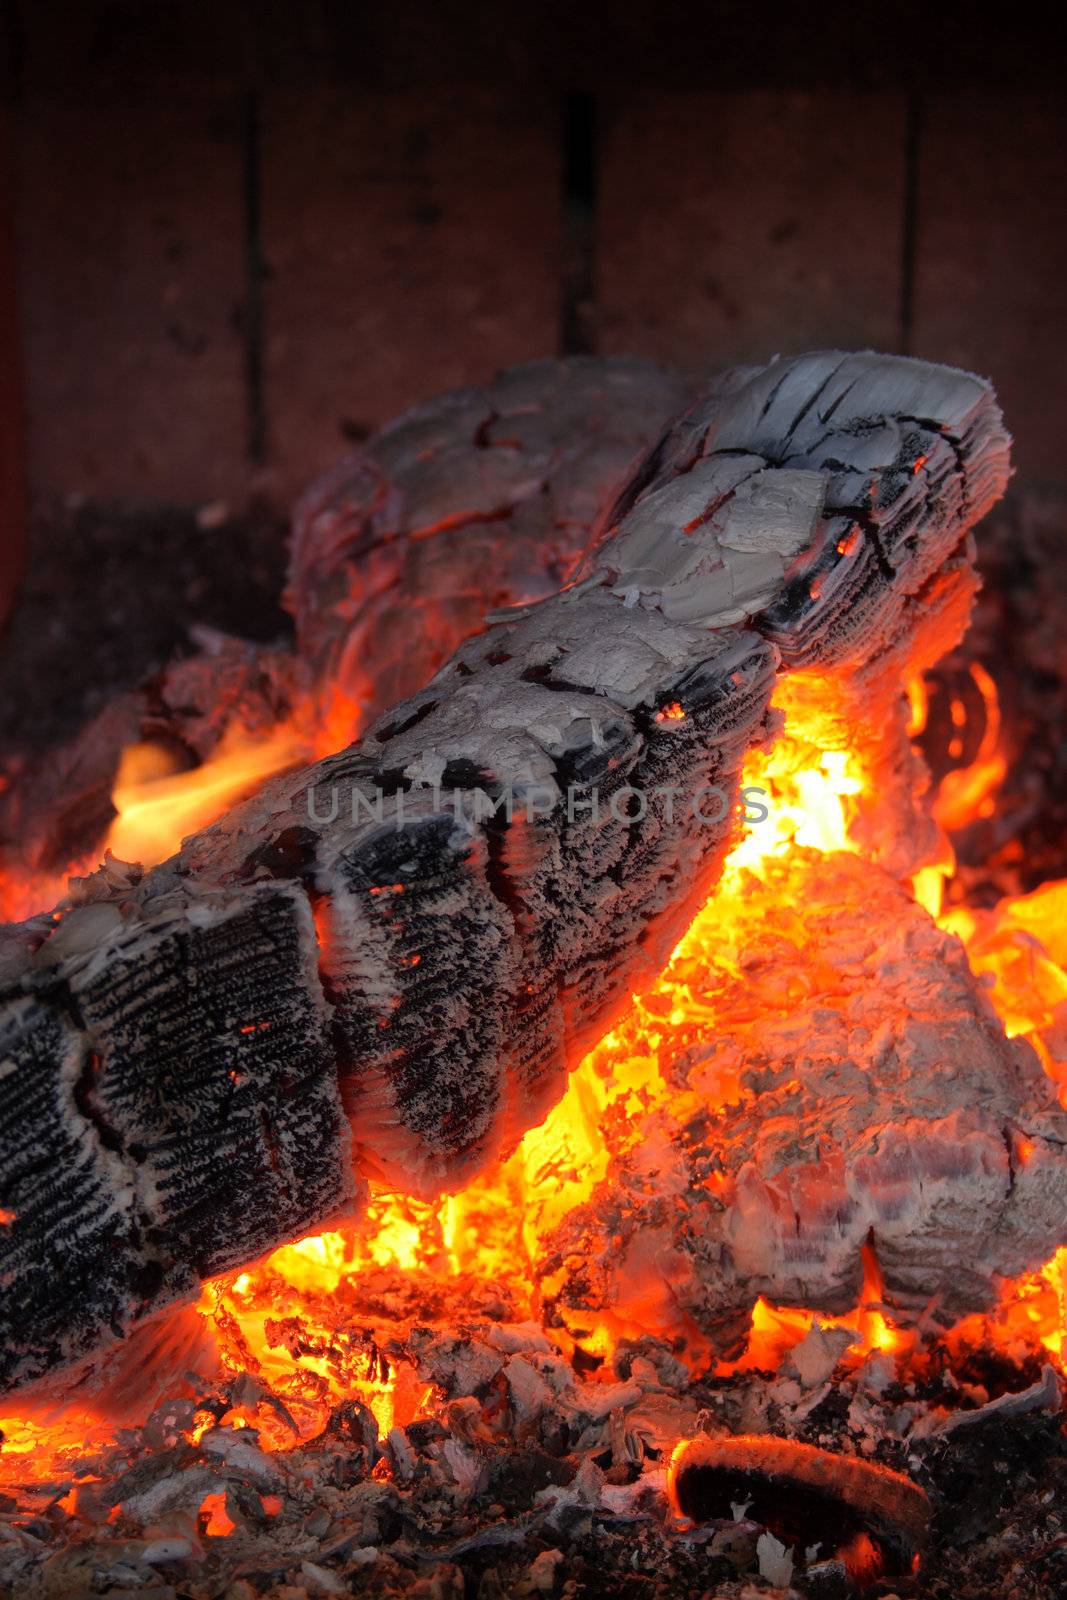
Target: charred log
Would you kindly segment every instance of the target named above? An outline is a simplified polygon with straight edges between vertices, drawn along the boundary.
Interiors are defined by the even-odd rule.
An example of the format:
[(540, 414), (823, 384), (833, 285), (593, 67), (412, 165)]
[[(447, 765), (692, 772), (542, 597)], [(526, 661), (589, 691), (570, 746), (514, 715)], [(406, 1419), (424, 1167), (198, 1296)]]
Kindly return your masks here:
[[(347, 1144), (351, 1124), (357, 1165), (423, 1195), (461, 1184), (541, 1117), (562, 1090), (566, 1070), (610, 1023), (632, 991), (652, 981), (716, 878), (730, 840), (744, 754), (768, 733), (767, 706), (779, 662), (859, 675), (905, 650), (913, 622), (936, 590), (954, 617), (969, 590), (965, 537), (1005, 481), (1008, 445), (990, 389), (979, 380), (905, 359), (821, 354), (734, 376), (667, 433), (614, 504), (577, 580), (549, 599), (513, 609), (460, 649), (425, 690), (375, 723), (359, 746), (277, 781), (118, 898), (70, 910), (46, 940), (27, 929), (25, 970), (10, 983), (2, 1023), (10, 1039), (2, 1139), (3, 1386), (24, 1382), (123, 1334), (201, 1275), (235, 1264), (357, 1203)], [(100, 1209), (92, 1238), (115, 1231), (119, 1263), (150, 1261), (150, 1282), (115, 1264), (100, 1306), (20, 1284), (49, 1249), (61, 1264), (79, 1249), (74, 1202), (51, 1183), (50, 1168), (72, 1142), (83, 1148)], [(25, 1124), (22, 1100), (47, 1079), (46, 1132)], [(214, 1184), (225, 1231), (210, 1225)]]

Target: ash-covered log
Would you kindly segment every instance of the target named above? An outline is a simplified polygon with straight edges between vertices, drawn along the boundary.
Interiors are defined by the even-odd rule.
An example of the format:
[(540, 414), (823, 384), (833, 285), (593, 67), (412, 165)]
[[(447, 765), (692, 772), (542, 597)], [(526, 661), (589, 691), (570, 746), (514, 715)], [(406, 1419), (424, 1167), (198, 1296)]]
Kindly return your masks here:
[(896, 880), (856, 855), (798, 850), (767, 864), (731, 907), (729, 946), (687, 961), (684, 976), (716, 1026), (705, 1042), (676, 1057), (667, 1039), (658, 1065), (669, 1092), (636, 1125), (591, 1198), (562, 1223), (543, 1263), (561, 1314), (575, 1325), (605, 1311), (624, 1318), (639, 1306), (661, 1327), (697, 1327), (717, 1354), (733, 1357), (742, 1350), (756, 1299), (848, 1317), (861, 1305), (864, 1247), (871, 1246), (883, 1279), (882, 1296), (897, 1325), (937, 1330), (996, 1302), (999, 1284), (1047, 1261), (1067, 1236), (1067, 1118), (1031, 1045), (1007, 1038), (956, 937), (942, 932)]
[(618, 357), (533, 361), (507, 370), (483, 387), (454, 391), (426, 402), (380, 430), (359, 450), (318, 479), (295, 507), (286, 601), (296, 621), (298, 653), (314, 683), (361, 706), (367, 722), (424, 685), (466, 639), (481, 631), (492, 609), (551, 596), (569, 577), (611, 495), (695, 392), (678, 377), (650, 362)]
[(947, 647), (971, 589), (967, 534), (1007, 479), (1007, 440), (990, 388), (978, 379), (904, 358), (818, 354), (731, 376), (668, 431), (613, 502), (579, 575), (555, 596), (513, 609), (460, 649), (424, 690), (380, 719), (358, 745), (308, 770), (277, 780), (150, 875), (67, 912), (43, 942), (39, 922), (6, 938), (0, 1167), (1, 1386), (31, 1382), (98, 1349), (190, 1291), (190, 1283), (358, 1207), (362, 1173), (381, 1174), (416, 1195), (459, 1186), (534, 1124), (561, 1093), (567, 1070), (659, 969), (714, 883), (731, 840), (742, 759), (769, 731), (767, 707), (779, 665), (857, 675), (896, 668), (915, 625), (935, 616)]

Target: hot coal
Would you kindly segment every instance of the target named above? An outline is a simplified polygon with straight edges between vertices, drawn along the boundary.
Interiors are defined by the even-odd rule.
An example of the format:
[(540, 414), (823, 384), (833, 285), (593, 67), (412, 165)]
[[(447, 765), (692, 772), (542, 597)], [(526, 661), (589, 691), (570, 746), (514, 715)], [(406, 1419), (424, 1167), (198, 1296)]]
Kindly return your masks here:
[[(761, 1540), (796, 1508), (797, 1481), (817, 1462), (835, 1488), (801, 1520), (793, 1591), (825, 1598), (835, 1562), (823, 1553), (803, 1572), (803, 1555), (829, 1501), (828, 1540), (862, 1521), (902, 1552), (919, 1544), (930, 1501), (936, 1538), (917, 1566), (870, 1586), (848, 1581), (846, 1594), (895, 1592), (919, 1600), (1048, 1600), (1062, 1572), (1067, 1463), (1060, 1415), (1041, 1408), (954, 1429), (969, 1404), (948, 1376), (921, 1398), (906, 1371), (884, 1392), (876, 1356), (837, 1368), (817, 1409), (785, 1373), (742, 1373), (725, 1380), (664, 1379), (673, 1370), (665, 1347), (626, 1350), (600, 1379), (581, 1379), (536, 1329), (504, 1321), (472, 1323), (457, 1294), (436, 1326), (385, 1328), (363, 1302), (341, 1319), (351, 1328), (360, 1319), (414, 1368), (430, 1396), (420, 1418), (381, 1430), (366, 1407), (343, 1400), (314, 1428), (302, 1427), (303, 1406), (247, 1374), (169, 1399), (113, 1443), (76, 1451), (51, 1482), (20, 1481), (16, 1456), (5, 1455), (0, 1523), (0, 1595), (168, 1591), (187, 1600), (312, 1600), (324, 1593), (407, 1597), (593, 1594), (609, 1600), (631, 1600), (635, 1592), (712, 1593), (730, 1600), (761, 1591)], [(767, 1504), (750, 1501), (751, 1478), (734, 1479), (747, 1506), (694, 1505), (693, 1511), (722, 1510), (712, 1523), (672, 1515), (666, 1469), (679, 1437), (723, 1460), (742, 1455), (786, 1462), (771, 1505), (766, 1470), (756, 1486)], [(528, 1375), (531, 1368), (547, 1380), (531, 1407)], [(759, 1438), (744, 1440), (744, 1416), (759, 1417)]]

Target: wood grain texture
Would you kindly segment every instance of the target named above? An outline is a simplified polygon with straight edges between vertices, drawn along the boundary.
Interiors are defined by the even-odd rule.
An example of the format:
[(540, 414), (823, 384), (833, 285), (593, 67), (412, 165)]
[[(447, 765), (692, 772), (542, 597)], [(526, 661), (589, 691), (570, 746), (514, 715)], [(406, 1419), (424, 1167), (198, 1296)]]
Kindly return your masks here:
[(904, 100), (899, 94), (658, 92), (615, 102), (605, 114), (598, 245), (598, 283), (601, 347), (606, 353), (624, 351), (705, 369), (825, 346), (897, 349), (904, 187)]
[(279, 1229), (296, 1238), (330, 1212), (335, 1218), (358, 1207), (362, 1192), (349, 1163), (347, 1130), (325, 1041), (327, 1018), (315, 966), (316, 946), (310, 906), (299, 890), (265, 884), (235, 893), (154, 902), (143, 919), (115, 901), (88, 903), (71, 928), (92, 933), (93, 951), (59, 942), (50, 952), (57, 966), (41, 969), (36, 1001), (0, 1002), (0, 1139), (4, 1148), (4, 1219), (0, 1226), (3, 1346), (0, 1386), (35, 1380), (53, 1368), (95, 1355), (150, 1315), (194, 1294), (201, 1279), (254, 1258), (271, 1248)]
[(994, 377), (1015, 437), (1017, 467), (1025, 476), (1067, 485), (1063, 440), (1067, 403), (1067, 376), (1062, 357), (1067, 330), (1067, 114), (1061, 98), (1024, 91), (930, 93), (923, 110), (912, 348), (925, 358), (956, 363)]
[(344, 439), (361, 438), (390, 417), (441, 390), (484, 379), (496, 369), (555, 348), (557, 319), (559, 172), (554, 106), (548, 101), (483, 92), (353, 96), (326, 91), (312, 96), (292, 91), (267, 94), (263, 114), (263, 229), (268, 270), (266, 380), (269, 401), (271, 458), (284, 491), (297, 490), (333, 459)]
[(222, 91), (192, 90), (153, 97), (146, 93), (100, 103), (84, 90), (75, 98), (31, 95), (18, 115), (17, 156), (20, 283), (27, 370), (30, 485), (40, 494), (169, 499), (186, 503), (232, 491), (243, 476), (246, 422), (241, 327), (244, 284), (240, 133), (232, 96)]
[[(79, 883), (65, 914), (3, 932), (2, 1024), (13, 1042), (0, 1058), (0, 1276), (10, 1273), (0, 1326), (0, 1387), (26, 1381), (98, 1348), (107, 1328), (115, 1338), (175, 1298), (174, 1278), (216, 1272), (333, 1219), (358, 1202), (358, 1170), (422, 1198), (459, 1187), (516, 1144), (562, 1095), (568, 1071), (655, 977), (715, 885), (736, 832), (740, 773), (747, 753), (775, 731), (768, 709), (777, 671), (813, 665), (849, 681), (868, 670), (899, 701), (899, 663), (937, 581), (967, 595), (968, 530), (1005, 486), (1009, 445), (990, 386), (965, 374), (901, 358), (823, 352), (728, 375), (670, 426), (607, 504), (581, 565), (559, 591), (495, 612), (424, 687), (373, 723), (359, 742), (320, 763), (278, 777), (147, 875), (110, 866)], [(33, 1305), (34, 1240), (76, 1255), (81, 1236), (38, 1148), (86, 1143), (100, 1233), (112, 1202), (124, 1219), (114, 1305)], [(383, 440), (399, 502), (410, 488), (413, 545), (437, 526), (429, 500), (457, 504), (457, 482), (413, 444), (410, 424)], [(830, 1310), (853, 1264), (837, 1238), (814, 1235), (812, 1275)], [(995, 1200), (981, 1184), (944, 1244), (946, 1271), (990, 1217)], [(542, 393), (554, 374), (523, 369), (495, 387), (498, 396)], [(724, 1287), (720, 1317), (744, 1317), (752, 1275)], [(451, 417), (459, 446), (470, 441), (472, 396), (459, 394)], [(449, 408), (431, 408), (418, 425), (441, 446)], [(475, 493), (485, 488), (485, 449), (467, 455)], [(496, 575), (482, 558), (471, 579), (491, 595)], [(1006, 1076), (1002, 1116), (1017, 1114)], [(920, 1272), (903, 1236), (904, 1271)], [(960, 1275), (964, 1297), (985, 1280)], [(47, 1105), (34, 1093), (56, 1080)]]

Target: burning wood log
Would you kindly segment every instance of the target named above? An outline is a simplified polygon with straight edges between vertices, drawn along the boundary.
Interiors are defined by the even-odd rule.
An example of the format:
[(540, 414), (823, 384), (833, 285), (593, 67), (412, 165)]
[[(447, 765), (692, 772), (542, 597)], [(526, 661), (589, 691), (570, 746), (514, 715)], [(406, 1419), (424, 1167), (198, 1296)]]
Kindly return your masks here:
[(154, 872), (69, 911), (42, 944), (38, 925), (28, 929), (4, 998), (0, 1125), (3, 1301), (0, 1387), (26, 1383), (87, 1355), (191, 1291), (193, 1282), (359, 1206), (360, 1173), (380, 1174), (417, 1195), (459, 1186), (538, 1120), (562, 1091), (567, 1067), (607, 1028), (632, 991), (652, 981), (714, 882), (733, 835), (742, 758), (769, 733), (767, 706), (779, 663), (862, 675), (905, 652), (913, 625), (932, 613), (957, 623), (970, 588), (966, 535), (1006, 480), (1007, 442), (989, 386), (968, 376), (897, 357), (808, 355), (729, 378), (666, 434), (614, 502), (577, 578), (555, 596), (514, 608), (461, 648), (425, 689), (375, 723), (358, 746), (273, 783)]
[(659, 1069), (670, 1092), (633, 1126), (593, 1197), (562, 1224), (543, 1265), (563, 1316), (579, 1325), (591, 1315), (647, 1316), (655, 1326), (697, 1327), (716, 1353), (733, 1357), (744, 1344), (756, 1299), (846, 1317), (859, 1312), (865, 1246), (872, 1246), (883, 1280), (880, 1292), (898, 1327), (948, 1327), (966, 1312), (995, 1304), (999, 1282), (1037, 1266), (1062, 1244), (1067, 1220), (1067, 1118), (1031, 1046), (1006, 1038), (956, 938), (942, 932), (897, 882), (857, 856), (799, 851), (764, 866), (762, 879), (731, 906), (731, 947), (707, 950), (685, 970), (700, 1003), (715, 1020), (715, 1035), (676, 1058), (667, 1041)]
[(21, 867), (43, 879), (100, 845), (113, 814), (112, 797), (124, 749), (145, 740), (201, 761), (211, 758), (232, 731), (317, 723), (319, 701), (338, 748), (390, 705), (421, 688), (466, 638), (482, 630), (487, 610), (556, 591), (585, 549), (595, 517), (620, 481), (691, 395), (681, 381), (647, 361), (579, 358), (529, 363), (503, 373), (485, 388), (451, 393), (420, 405), (370, 438), (365, 446), (319, 478), (295, 508), (287, 599), (297, 627), (296, 651), (211, 636), (191, 658), (177, 659), (136, 689), (115, 698), (71, 740), (24, 763), (0, 789), (0, 846), (16, 851)]
[(295, 508), (287, 600), (296, 621), (298, 653), (314, 682), (360, 706), (369, 720), (425, 684), (465, 640), (482, 630), (488, 610), (554, 594), (569, 575), (609, 497), (693, 394), (679, 378), (649, 362), (620, 358), (534, 361), (505, 371), (483, 388), (460, 390), (423, 403), (372, 436), (364, 447), (318, 479)]

